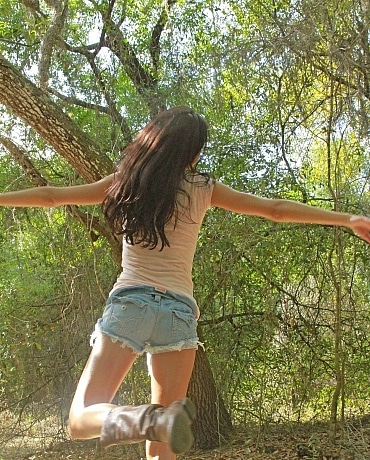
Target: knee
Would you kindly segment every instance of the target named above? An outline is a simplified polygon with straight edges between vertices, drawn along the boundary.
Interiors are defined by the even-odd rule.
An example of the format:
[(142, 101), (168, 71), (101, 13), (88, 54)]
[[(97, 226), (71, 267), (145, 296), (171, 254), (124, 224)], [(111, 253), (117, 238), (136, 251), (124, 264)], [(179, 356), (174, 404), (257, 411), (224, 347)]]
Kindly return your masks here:
[(68, 425), (68, 430), (69, 434), (72, 439), (83, 439), (85, 438), (84, 434), (83, 425), (81, 422), (81, 417), (80, 417), (73, 412), (71, 410), (69, 414)]
[(76, 440), (83, 440), (90, 439), (93, 437), (97, 437), (98, 435), (99, 434), (92, 436), (90, 434), (82, 424), (71, 421), (69, 421), (68, 426), (68, 431), (71, 438), (71, 439)]
[(72, 439), (80, 439), (80, 438), (79, 434), (80, 430), (78, 426), (75, 422), (75, 421), (70, 418), (69, 417), (68, 424), (68, 430), (69, 434)]
[(68, 430), (72, 439), (76, 439), (85, 440), (100, 437), (102, 426), (108, 413), (113, 408), (110, 404), (106, 407), (104, 403), (103, 407), (94, 408), (88, 407), (72, 407), (69, 414)]

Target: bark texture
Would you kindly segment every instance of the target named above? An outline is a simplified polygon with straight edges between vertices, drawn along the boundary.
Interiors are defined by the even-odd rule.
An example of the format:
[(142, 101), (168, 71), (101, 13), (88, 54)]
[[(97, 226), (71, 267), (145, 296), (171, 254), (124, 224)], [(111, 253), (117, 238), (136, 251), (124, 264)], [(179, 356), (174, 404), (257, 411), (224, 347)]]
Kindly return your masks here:
[(99, 148), (44, 92), (28, 79), (0, 54), (0, 103), (6, 106), (8, 110), (21, 119), (30, 126), (76, 169), (87, 182), (93, 182), (112, 172), (113, 166), (109, 158), (99, 152)]
[(197, 407), (197, 416), (193, 424), (193, 429), (195, 437), (195, 447), (202, 449), (212, 449), (223, 444), (232, 431), (232, 424), (230, 416), (226, 408), (222, 398), (218, 393), (210, 365), (204, 350), (200, 347), (197, 352), (192, 377), (189, 386), (188, 394)]

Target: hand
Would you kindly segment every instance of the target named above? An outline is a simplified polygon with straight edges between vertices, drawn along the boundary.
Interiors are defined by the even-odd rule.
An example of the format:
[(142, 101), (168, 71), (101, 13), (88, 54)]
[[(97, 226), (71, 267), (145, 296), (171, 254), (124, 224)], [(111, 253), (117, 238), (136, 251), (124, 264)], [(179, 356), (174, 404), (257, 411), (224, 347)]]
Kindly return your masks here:
[(367, 242), (370, 243), (370, 218), (369, 218), (362, 216), (353, 215), (350, 219), (349, 227), (354, 231), (354, 233)]

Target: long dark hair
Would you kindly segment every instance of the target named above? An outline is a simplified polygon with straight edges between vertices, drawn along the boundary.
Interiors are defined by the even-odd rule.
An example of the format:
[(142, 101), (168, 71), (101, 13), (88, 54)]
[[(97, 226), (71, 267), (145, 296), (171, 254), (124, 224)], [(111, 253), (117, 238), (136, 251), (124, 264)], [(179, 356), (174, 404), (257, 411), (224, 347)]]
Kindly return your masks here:
[(176, 225), (178, 203), (177, 198), (179, 193), (186, 193), (181, 186), (187, 169), (195, 173), (195, 167), (193, 163), (207, 142), (208, 127), (204, 118), (188, 107), (178, 107), (159, 112), (140, 132), (134, 141), (126, 147), (123, 159), (118, 169), (114, 180), (101, 207), (107, 219), (116, 233), (122, 234), (128, 244), (141, 244), (152, 249), (156, 247), (160, 241), (162, 249), (169, 244), (165, 231), (165, 226), (174, 215), (174, 225)]

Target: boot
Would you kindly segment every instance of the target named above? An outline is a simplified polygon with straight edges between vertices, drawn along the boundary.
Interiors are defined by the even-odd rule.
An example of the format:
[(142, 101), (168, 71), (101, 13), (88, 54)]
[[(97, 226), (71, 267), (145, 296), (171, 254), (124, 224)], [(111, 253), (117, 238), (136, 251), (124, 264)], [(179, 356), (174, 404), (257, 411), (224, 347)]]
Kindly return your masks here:
[(138, 406), (120, 406), (111, 410), (104, 422), (102, 427), (100, 441), (102, 446), (106, 447), (117, 444), (127, 444), (140, 442), (145, 440), (165, 442), (169, 443), (173, 453), (178, 454), (184, 452), (190, 448), (194, 440), (190, 426), (195, 417), (195, 405), (187, 398), (183, 398), (182, 400), (174, 402), (168, 408), (155, 404), (150, 404)]

